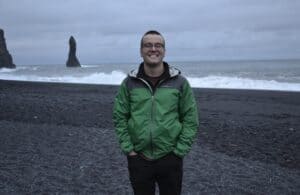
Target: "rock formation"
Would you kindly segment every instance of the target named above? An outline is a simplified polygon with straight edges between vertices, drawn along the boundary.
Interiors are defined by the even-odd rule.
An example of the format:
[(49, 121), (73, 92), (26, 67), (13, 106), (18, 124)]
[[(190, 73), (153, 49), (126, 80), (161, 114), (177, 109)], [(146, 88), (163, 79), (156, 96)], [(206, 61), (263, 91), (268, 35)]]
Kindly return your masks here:
[(4, 32), (1, 28), (0, 31), (0, 68), (14, 68), (16, 67), (15, 64), (13, 64), (12, 56), (9, 53), (7, 49), (5, 40), (4, 36)]
[(76, 56), (76, 42), (73, 36), (71, 36), (69, 40), (69, 54), (68, 59), (66, 63), (66, 66), (69, 67), (81, 67), (81, 66)]

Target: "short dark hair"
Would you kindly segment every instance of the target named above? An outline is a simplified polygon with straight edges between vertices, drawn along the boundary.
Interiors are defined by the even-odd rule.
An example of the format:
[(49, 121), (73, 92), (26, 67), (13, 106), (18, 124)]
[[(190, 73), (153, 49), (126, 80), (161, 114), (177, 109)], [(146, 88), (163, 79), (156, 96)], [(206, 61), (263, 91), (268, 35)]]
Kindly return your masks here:
[(161, 33), (155, 30), (150, 30), (148, 31), (143, 35), (141, 39), (140, 46), (142, 49), (143, 45), (143, 39), (145, 36), (150, 34), (154, 35), (158, 35), (162, 37), (163, 39), (163, 43), (165, 47), (165, 42), (164, 38)]

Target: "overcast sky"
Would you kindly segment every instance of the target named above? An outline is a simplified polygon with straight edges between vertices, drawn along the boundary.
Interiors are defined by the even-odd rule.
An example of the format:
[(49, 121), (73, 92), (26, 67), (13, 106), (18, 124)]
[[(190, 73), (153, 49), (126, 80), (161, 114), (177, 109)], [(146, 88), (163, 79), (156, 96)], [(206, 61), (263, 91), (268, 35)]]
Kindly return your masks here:
[(0, 0), (0, 26), (5, 32), (7, 46), (14, 59), (14, 64), (65, 64), (68, 54), (68, 38), (73, 35), (77, 43), (77, 56), (82, 64), (97, 64), (109, 62), (137, 62), (141, 60), (139, 53), (139, 45), (140, 39), (144, 32), (151, 29), (159, 30), (166, 38), (166, 61), (181, 61), (239, 59), (259, 59), (300, 58), (300, 0), (294, 0), (153, 0), (149, 1), (135, 0)]

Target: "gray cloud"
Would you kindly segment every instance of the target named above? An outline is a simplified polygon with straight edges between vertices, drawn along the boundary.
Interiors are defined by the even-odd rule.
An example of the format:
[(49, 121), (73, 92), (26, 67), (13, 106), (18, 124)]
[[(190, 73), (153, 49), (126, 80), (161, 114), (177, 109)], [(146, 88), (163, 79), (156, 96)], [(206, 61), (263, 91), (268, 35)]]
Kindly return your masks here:
[(78, 55), (82, 63), (89, 63), (139, 61), (139, 43), (141, 35), (148, 29), (157, 29), (163, 33), (167, 42), (167, 60), (208, 60), (251, 58), (257, 59), (268, 58), (299, 58), (300, 46), (300, 15), (299, 10), (300, 2), (296, 0), (215, 0), (207, 1), (157, 0), (149, 1), (131, 0), (127, 1), (121, 0), (108, 1), (90, 0), (73, 1), (69, 0), (62, 1), (58, 0), (45, 1), (35, 0), (0, 0), (0, 28), (4, 28), (8, 46), (16, 64), (64, 64), (67, 56), (69, 36), (73, 35), (77, 41)]

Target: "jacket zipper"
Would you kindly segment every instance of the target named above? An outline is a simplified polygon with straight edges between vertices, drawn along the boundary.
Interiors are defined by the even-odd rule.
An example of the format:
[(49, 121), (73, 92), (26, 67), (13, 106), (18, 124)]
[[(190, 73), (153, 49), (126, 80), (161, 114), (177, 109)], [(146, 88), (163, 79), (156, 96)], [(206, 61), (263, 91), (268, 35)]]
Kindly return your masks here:
[[(151, 102), (152, 100), (151, 105), (151, 120), (152, 126), (150, 130), (150, 142), (151, 152), (151, 156), (153, 156), (154, 151), (153, 140), (152, 133), (152, 129), (154, 125), (154, 102), (155, 96), (154, 98), (155, 92), (147, 81), (142, 78), (139, 78), (140, 80), (144, 82), (149, 89), (151, 93)], [(162, 79), (162, 81), (161, 79), (157, 85), (156, 84), (155, 91), (157, 87), (158, 88), (160, 84), (166, 80), (167, 79)]]
[(154, 151), (153, 140), (152, 131), (154, 124), (154, 92), (152, 88), (147, 81), (142, 78), (138, 78), (143, 82), (144, 82), (150, 91), (151, 95), (151, 122), (152, 126), (151, 124), (150, 135), (150, 141), (151, 153), (152, 158), (153, 156)]

